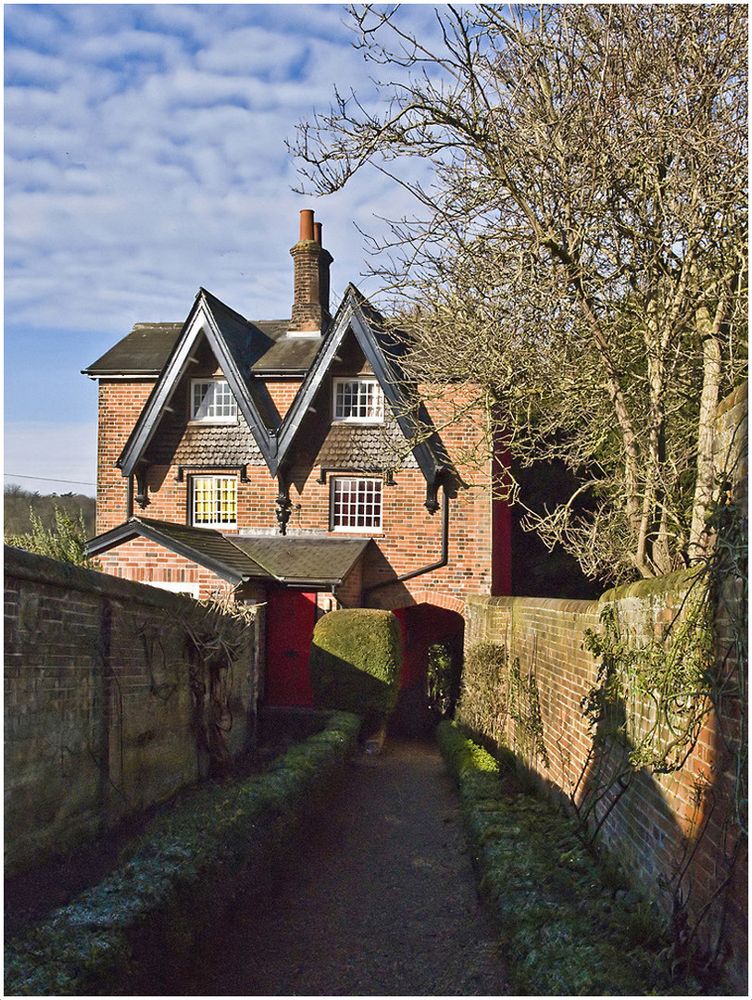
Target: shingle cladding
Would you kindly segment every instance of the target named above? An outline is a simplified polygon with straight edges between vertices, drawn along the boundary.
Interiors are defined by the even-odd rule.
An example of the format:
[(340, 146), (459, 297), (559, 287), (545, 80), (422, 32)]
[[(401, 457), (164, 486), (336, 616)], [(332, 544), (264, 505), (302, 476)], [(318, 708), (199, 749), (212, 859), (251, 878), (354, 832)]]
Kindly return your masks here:
[(320, 451), (316, 464), (326, 467), (339, 468), (394, 470), (418, 468), (418, 464), (392, 414), (385, 416), (384, 425), (363, 425), (333, 422)]

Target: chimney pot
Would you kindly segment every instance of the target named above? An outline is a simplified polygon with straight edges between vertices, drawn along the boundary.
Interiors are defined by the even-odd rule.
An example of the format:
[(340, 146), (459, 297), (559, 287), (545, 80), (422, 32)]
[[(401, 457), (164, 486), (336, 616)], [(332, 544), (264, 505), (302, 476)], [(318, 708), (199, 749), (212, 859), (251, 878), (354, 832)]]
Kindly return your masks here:
[(322, 246), (322, 224), (319, 222), (314, 222), (314, 234), (315, 242), (320, 246)]
[(314, 211), (309, 209), (300, 210), (300, 241), (314, 241)]

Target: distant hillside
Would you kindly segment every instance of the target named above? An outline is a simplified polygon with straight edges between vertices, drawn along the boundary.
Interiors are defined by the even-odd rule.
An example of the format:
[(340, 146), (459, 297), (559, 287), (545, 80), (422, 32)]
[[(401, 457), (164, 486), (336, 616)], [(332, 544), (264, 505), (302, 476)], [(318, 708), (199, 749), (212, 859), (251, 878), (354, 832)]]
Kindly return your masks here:
[(88, 538), (95, 534), (95, 515), (96, 501), (91, 497), (85, 495), (72, 493), (42, 495), (37, 492), (31, 492), (12, 484), (4, 488), (4, 538), (29, 532), (31, 528), (28, 510), (32, 508), (45, 526), (50, 529), (54, 527), (54, 513), (55, 507), (64, 511), (77, 521), (79, 511), (82, 511)]

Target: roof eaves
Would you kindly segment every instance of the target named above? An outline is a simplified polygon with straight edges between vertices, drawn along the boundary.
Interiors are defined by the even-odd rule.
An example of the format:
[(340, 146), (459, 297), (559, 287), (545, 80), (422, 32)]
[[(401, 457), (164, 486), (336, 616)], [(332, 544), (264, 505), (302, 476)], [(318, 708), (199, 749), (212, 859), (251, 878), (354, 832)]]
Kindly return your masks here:
[(170, 534), (163, 532), (135, 517), (123, 524), (87, 542), (85, 549), (86, 555), (97, 555), (126, 541), (138, 536), (147, 538), (175, 553), (203, 566), (231, 584), (236, 585), (251, 577), (252, 574), (244, 574), (174, 538)]

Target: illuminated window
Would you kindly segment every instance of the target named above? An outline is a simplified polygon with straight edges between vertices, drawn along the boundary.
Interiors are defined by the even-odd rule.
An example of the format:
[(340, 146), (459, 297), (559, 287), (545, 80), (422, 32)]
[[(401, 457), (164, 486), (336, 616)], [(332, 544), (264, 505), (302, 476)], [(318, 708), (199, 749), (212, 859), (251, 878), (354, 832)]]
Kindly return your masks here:
[(217, 527), (237, 527), (237, 481), (235, 477), (219, 476), (208, 476), (206, 477), (191, 477), (191, 522), (194, 526)]
[(191, 380), (191, 420), (212, 423), (235, 423), (237, 419), (237, 407), (235, 399), (225, 379), (197, 380)]
[(331, 503), (331, 524), (334, 531), (382, 530), (382, 480), (361, 478), (334, 478), (332, 482)]
[(334, 379), (334, 401), (333, 412), (335, 421), (367, 423), (379, 423), (384, 421), (384, 400), (383, 393), (376, 379), (370, 378), (359, 378), (357, 379)]

